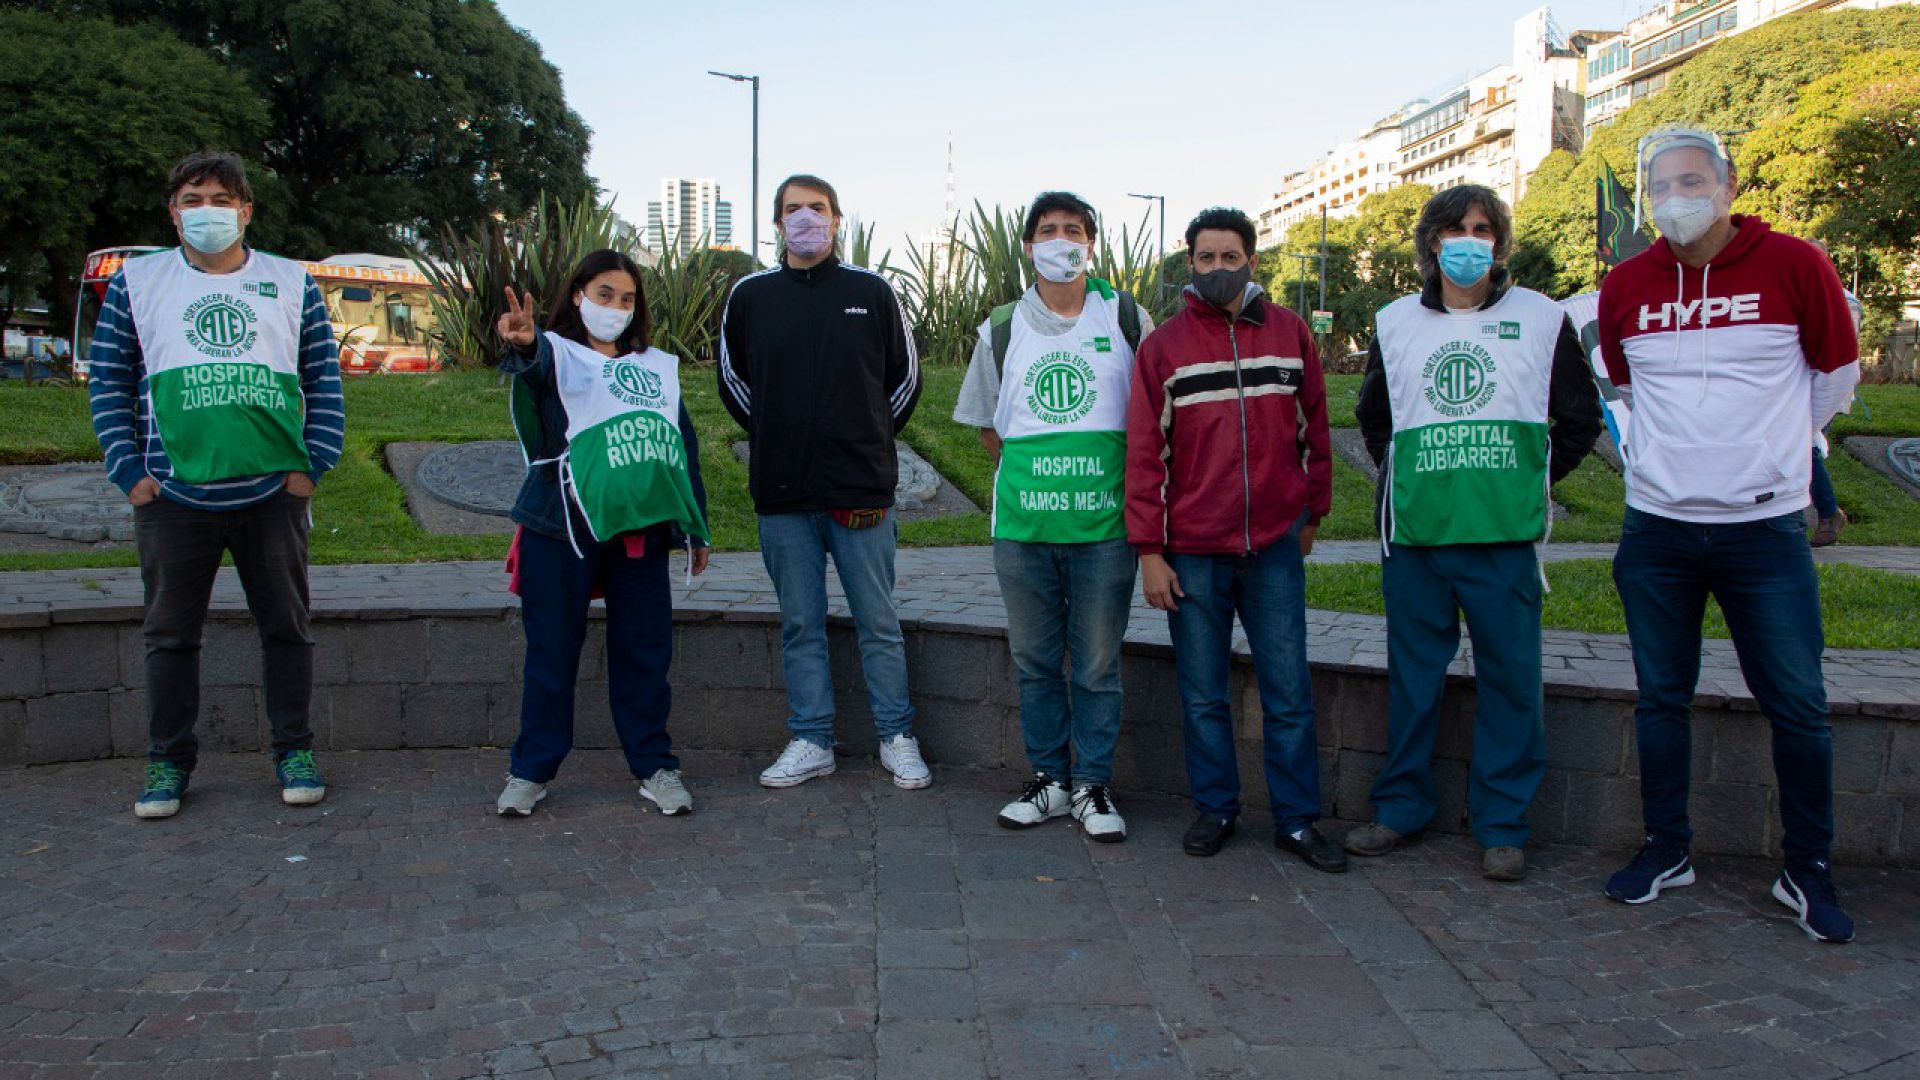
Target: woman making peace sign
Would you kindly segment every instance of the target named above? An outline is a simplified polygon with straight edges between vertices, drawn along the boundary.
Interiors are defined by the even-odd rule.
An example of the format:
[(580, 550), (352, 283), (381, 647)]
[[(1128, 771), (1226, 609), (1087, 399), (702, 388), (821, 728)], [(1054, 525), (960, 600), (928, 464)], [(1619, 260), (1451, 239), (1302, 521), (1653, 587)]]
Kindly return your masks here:
[(709, 553), (696, 433), (680, 397), (677, 358), (650, 347), (651, 324), (637, 265), (618, 251), (602, 250), (586, 255), (552, 303), (544, 334), (535, 331), (531, 296), (508, 289), (497, 331), (508, 345), (499, 370), (513, 376), (511, 412), (530, 466), (510, 518), (519, 525), (509, 559), (527, 641), (520, 734), (512, 747), (509, 776), (496, 804), (499, 814), (531, 815), (572, 746), (576, 681), (591, 597), (605, 595), (607, 667), (613, 722), (641, 795), (672, 816), (692, 810), (666, 730), (671, 698), (667, 675), (671, 658), (672, 610), (668, 557), (673, 547), (688, 546), (691, 574), (704, 571)]

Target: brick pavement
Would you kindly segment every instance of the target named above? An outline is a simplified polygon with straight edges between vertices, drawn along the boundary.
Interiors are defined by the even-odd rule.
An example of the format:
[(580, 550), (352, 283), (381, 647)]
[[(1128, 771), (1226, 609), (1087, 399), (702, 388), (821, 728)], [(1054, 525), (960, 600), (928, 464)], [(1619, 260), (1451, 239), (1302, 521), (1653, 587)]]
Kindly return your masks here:
[(1702, 859), (1702, 883), (1641, 909), (1604, 902), (1598, 884), (1619, 853), (1543, 848), (1528, 882), (1506, 887), (1481, 881), (1470, 843), (1435, 839), (1337, 878), (1305, 870), (1252, 828), (1211, 861), (1178, 852), (1185, 808), (1169, 799), (1126, 802), (1133, 835), (1124, 845), (1088, 845), (1065, 820), (1016, 835), (991, 821), (1007, 794), (991, 774), (942, 767), (933, 789), (900, 793), (865, 760), (844, 760), (840, 774), (777, 794), (752, 783), (761, 761), (701, 754), (686, 763), (699, 811), (673, 821), (643, 810), (613, 751), (579, 751), (535, 818), (501, 822), (489, 810), (505, 754), (484, 750), (329, 754), (330, 800), (311, 812), (279, 807), (260, 755), (208, 755), (180, 818), (143, 824), (128, 812), (139, 778), (130, 761), (0, 771), (0, 1078), (59, 1077), (876, 1077), (1514, 1077), (1642, 1075), (1908, 1078), (1920, 1072), (1920, 872), (1841, 870), (1843, 893), (1860, 922), (1860, 940), (1843, 947), (1810, 944), (1764, 894), (1773, 867), (1753, 860)]

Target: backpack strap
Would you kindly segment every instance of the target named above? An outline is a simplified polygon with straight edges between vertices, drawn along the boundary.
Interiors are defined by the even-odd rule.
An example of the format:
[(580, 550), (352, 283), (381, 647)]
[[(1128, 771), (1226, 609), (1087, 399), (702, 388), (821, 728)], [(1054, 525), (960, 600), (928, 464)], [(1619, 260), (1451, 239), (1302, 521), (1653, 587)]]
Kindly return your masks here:
[(993, 308), (990, 317), (990, 343), (997, 375), (1004, 376), (1004, 368), (1011, 337), (1011, 324), (1016, 304), (1011, 302)]
[(1118, 294), (1118, 320), (1122, 334), (1132, 350), (1137, 352), (1142, 334), (1140, 310), (1134, 297), (1122, 289)]

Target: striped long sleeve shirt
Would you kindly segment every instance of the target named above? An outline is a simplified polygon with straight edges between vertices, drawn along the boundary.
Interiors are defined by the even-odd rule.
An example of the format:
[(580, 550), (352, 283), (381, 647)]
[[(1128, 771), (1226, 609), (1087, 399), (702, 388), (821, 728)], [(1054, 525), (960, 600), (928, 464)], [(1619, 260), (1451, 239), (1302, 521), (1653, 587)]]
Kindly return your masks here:
[[(89, 355), (89, 373), (92, 420), (110, 479), (127, 493), (142, 479), (151, 475), (167, 498), (198, 509), (231, 510), (261, 502), (282, 488), (284, 474), (232, 478), (207, 485), (191, 485), (175, 480), (148, 398), (148, 377), (130, 307), (124, 271), (109, 281)], [(310, 276), (306, 280), (299, 343), (299, 371), (305, 405), (303, 436), (315, 482), (338, 462), (343, 448), (344, 406), (337, 344), (319, 287)]]

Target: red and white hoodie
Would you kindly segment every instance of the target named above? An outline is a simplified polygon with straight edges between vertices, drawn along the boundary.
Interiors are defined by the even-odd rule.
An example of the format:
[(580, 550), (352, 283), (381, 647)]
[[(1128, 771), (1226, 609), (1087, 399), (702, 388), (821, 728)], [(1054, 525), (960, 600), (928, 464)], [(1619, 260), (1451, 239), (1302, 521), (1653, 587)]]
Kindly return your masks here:
[(1804, 240), (1774, 232), (1759, 218), (1735, 215), (1735, 234), (1726, 248), (1698, 270), (1679, 261), (1664, 238), (1607, 274), (1599, 298), (1599, 336), (1609, 375), (1632, 405), (1627, 440), (1626, 503), (1646, 513), (1699, 523), (1736, 523), (1787, 514), (1809, 505), (1810, 455), (1816, 433), (1849, 402), (1858, 377), (1856, 336), (1840, 279), (1824, 255)]

